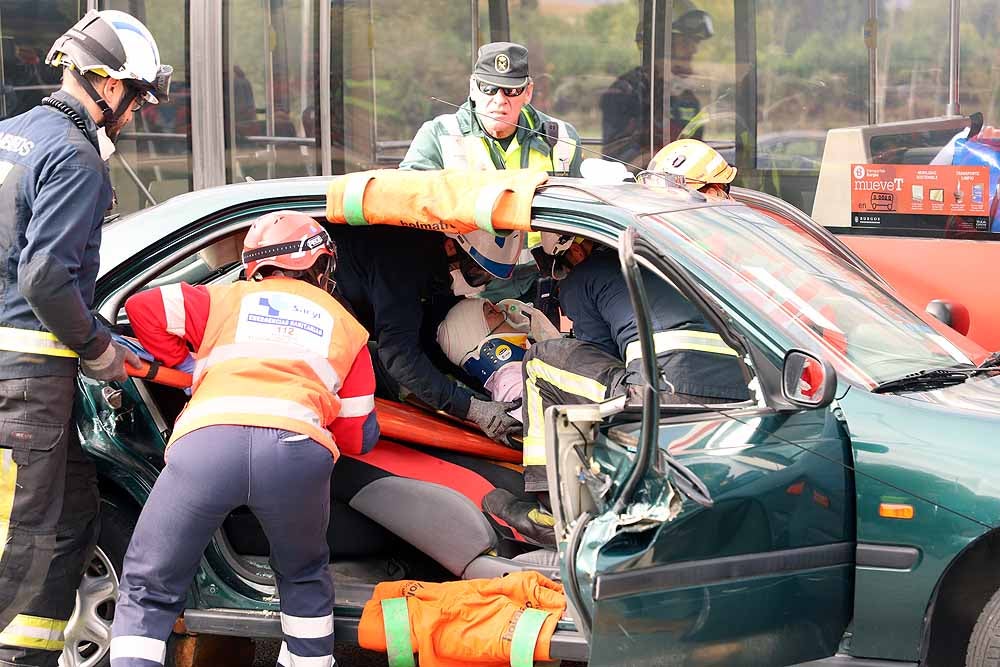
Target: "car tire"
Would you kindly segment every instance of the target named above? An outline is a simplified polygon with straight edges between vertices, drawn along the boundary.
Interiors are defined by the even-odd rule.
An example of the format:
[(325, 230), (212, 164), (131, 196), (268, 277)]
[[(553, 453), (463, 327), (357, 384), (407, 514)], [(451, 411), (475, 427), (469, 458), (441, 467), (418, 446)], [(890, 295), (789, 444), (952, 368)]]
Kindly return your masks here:
[(985, 606), (978, 618), (970, 637), (966, 659), (966, 667), (1000, 667), (1000, 591), (997, 591)]
[(110, 650), (111, 628), (123, 561), (139, 512), (127, 504), (101, 498), (101, 526), (95, 551), (85, 570), (77, 596), (76, 606), (65, 633), (66, 643), (60, 661), (61, 667), (108, 667), (110, 663)]

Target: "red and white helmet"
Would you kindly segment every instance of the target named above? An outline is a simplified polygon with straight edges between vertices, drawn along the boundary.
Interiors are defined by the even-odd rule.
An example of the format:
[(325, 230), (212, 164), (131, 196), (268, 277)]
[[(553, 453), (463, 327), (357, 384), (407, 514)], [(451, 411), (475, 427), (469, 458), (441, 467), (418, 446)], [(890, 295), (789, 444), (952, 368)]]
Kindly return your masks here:
[(305, 271), (311, 268), (323, 257), (328, 257), (329, 268), (324, 271), (332, 274), (336, 263), (336, 248), (327, 231), (314, 218), (299, 212), (285, 210), (266, 214), (257, 219), (250, 228), (245, 238), (242, 259), (247, 279), (253, 279), (262, 268), (270, 266), (293, 271)]

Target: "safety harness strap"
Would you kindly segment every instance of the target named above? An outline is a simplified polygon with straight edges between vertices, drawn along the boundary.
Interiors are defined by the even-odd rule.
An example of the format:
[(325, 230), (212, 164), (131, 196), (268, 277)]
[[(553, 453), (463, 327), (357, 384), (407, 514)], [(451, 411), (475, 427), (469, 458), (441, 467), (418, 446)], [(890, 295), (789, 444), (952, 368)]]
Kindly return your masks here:
[[(682, 330), (673, 330), (653, 333), (655, 350), (658, 355), (673, 351), (683, 350), (704, 352), (737, 357), (738, 353), (727, 345), (718, 333)], [(641, 347), (639, 341), (633, 341), (625, 347), (625, 363), (628, 364), (637, 359), (641, 358)]]
[(383, 599), (381, 603), (386, 641), (388, 662), (389, 667), (415, 667), (415, 663), (411, 639), (411, 630), (406, 597)]
[(348, 175), (345, 186), (343, 200), (344, 216), (347, 223), (356, 226), (369, 224), (365, 217), (363, 203), (364, 194), (368, 184), (375, 176), (368, 173), (361, 172)]
[(501, 196), (508, 192), (515, 192), (508, 187), (500, 185), (489, 185), (483, 187), (476, 199), (474, 216), (477, 227), (482, 230), (496, 236), (504, 236), (510, 233), (509, 231), (499, 231), (495, 230), (492, 224), (492, 220), (493, 212)]
[(510, 663), (511, 667), (534, 667), (534, 652), (538, 637), (549, 612), (528, 608), (523, 610), (516, 624), (512, 640)]
[(72, 358), (78, 357), (77, 353), (60, 342), (54, 335), (49, 332), (8, 327), (0, 327), (0, 350), (36, 354), (50, 356)]

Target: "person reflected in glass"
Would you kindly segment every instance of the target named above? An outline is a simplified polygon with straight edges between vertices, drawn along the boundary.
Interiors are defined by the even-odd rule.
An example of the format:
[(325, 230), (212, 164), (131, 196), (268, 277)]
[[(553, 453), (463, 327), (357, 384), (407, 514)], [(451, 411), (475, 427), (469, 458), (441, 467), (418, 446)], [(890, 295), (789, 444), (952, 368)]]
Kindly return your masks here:
[[(648, 66), (641, 65), (620, 76), (601, 97), (603, 141), (605, 154), (634, 166), (646, 164), (650, 158), (650, 104), (651, 74)], [(702, 104), (692, 89), (690, 78), (694, 75), (693, 60), (702, 42), (714, 35), (713, 23), (709, 14), (695, 6), (691, 0), (674, 0), (670, 55), (671, 75), (669, 122), (665, 132), (669, 141), (674, 141), (701, 110)], [(637, 45), (641, 50), (645, 39), (644, 22), (641, 16), (636, 34)], [(663, 119), (655, 119), (657, 134), (661, 134)], [(692, 134), (693, 138), (701, 138), (701, 130)]]

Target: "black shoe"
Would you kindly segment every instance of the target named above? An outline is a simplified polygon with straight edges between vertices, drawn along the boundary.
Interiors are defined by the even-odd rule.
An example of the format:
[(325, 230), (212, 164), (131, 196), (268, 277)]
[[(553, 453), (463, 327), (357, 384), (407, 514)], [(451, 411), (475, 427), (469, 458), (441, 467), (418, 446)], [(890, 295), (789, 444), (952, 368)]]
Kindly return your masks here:
[(536, 503), (519, 500), (507, 490), (498, 488), (493, 490), (484, 497), (482, 504), (484, 510), (505, 522), (529, 542), (538, 546), (552, 549), (556, 549), (556, 540), (553, 516)]

